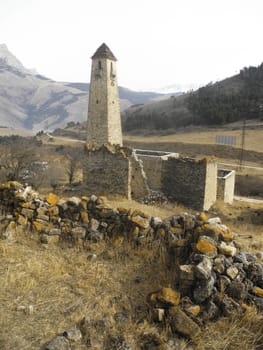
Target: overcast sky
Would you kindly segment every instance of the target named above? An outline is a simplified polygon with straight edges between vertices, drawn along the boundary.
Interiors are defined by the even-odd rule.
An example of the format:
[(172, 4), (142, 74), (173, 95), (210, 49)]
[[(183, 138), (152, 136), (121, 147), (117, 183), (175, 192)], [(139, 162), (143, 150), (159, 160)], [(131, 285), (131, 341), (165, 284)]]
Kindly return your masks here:
[(104, 41), (108, 45), (118, 59), (117, 69), (119, 85), (138, 90), (158, 88), (176, 84), (204, 84), (236, 74), (245, 66), (262, 64), (263, 60), (263, 0), (0, 0), (0, 43), (5, 43), (13, 54), (17, 56), (27, 68), (36, 68), (39, 73), (58, 81), (88, 82), (90, 78), (91, 56)]

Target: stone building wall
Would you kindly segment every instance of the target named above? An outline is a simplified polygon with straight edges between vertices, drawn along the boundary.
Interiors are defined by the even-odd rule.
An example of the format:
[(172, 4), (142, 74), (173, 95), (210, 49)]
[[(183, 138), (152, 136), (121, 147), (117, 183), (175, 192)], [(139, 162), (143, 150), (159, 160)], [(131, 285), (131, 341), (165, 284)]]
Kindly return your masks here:
[(142, 162), (137, 157), (135, 153), (130, 148), (117, 147), (110, 145), (105, 145), (95, 148), (87, 149), (86, 163), (84, 164), (83, 175), (83, 181), (88, 195), (94, 194), (99, 195), (116, 194), (124, 196), (128, 198), (140, 199), (146, 197), (149, 193), (146, 176), (143, 170)]
[(151, 189), (156, 191), (160, 191), (162, 187), (162, 165), (163, 161), (161, 157), (147, 156), (138, 156), (141, 160), (143, 163), (143, 168), (145, 173), (147, 177), (148, 185)]
[(168, 158), (169, 160), (163, 161), (162, 172), (162, 189), (165, 195), (186, 206), (199, 210), (208, 210), (212, 204), (216, 201), (217, 165), (215, 161), (204, 159), (199, 161), (188, 158)]
[(217, 188), (217, 199), (222, 200), (227, 203), (231, 204), (233, 202), (234, 198), (235, 177), (235, 172), (236, 171), (232, 170), (219, 169), (218, 171)]
[(118, 194), (130, 198), (131, 189), (130, 188), (130, 163), (127, 157), (121, 150), (117, 151), (112, 151), (103, 145), (101, 148), (90, 150), (87, 151), (86, 161), (83, 168), (83, 181), (88, 195), (94, 194), (99, 195)]
[(135, 151), (133, 151), (131, 157), (129, 158), (130, 164), (130, 174), (131, 174), (130, 178), (131, 198), (136, 199), (141, 199), (147, 196), (150, 192), (149, 187), (148, 179), (144, 170), (144, 165), (142, 161), (137, 157)]

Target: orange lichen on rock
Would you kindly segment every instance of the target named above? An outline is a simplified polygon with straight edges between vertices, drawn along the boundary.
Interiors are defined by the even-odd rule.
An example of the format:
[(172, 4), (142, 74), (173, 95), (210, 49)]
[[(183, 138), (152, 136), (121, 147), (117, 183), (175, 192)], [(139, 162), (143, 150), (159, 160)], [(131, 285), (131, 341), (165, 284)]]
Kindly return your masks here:
[(158, 292), (156, 298), (161, 302), (165, 304), (172, 305), (178, 305), (180, 301), (180, 292), (176, 291), (171, 288), (166, 288), (164, 287)]
[(208, 216), (203, 212), (201, 212), (198, 218), (199, 218), (199, 220), (203, 221), (207, 221), (208, 220)]
[(254, 286), (253, 291), (255, 294), (256, 295), (259, 297), (262, 297), (263, 299), (263, 289), (259, 287), (255, 287)]
[(201, 253), (206, 254), (206, 255), (211, 257), (216, 256), (217, 252), (217, 249), (216, 242), (215, 242), (209, 237), (205, 236), (201, 236), (198, 241), (196, 245), (196, 249)]
[(56, 195), (52, 193), (49, 193), (46, 198), (46, 200), (48, 203), (48, 204), (52, 205), (56, 205), (59, 201), (59, 197)]

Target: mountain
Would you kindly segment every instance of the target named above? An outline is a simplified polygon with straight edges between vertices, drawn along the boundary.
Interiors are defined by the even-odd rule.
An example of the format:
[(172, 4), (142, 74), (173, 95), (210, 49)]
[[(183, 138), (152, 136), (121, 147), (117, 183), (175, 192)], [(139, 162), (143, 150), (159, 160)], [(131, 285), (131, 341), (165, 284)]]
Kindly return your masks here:
[[(42, 75), (33, 70), (25, 68), (21, 62), (10, 52), (4, 43), (0, 47), (0, 126), (27, 129), (35, 132), (41, 130), (53, 130), (57, 128), (62, 127), (72, 121), (77, 122), (86, 121), (87, 117), (88, 97), (89, 84), (83, 83), (79, 83), (57, 82)], [(163, 94), (151, 92), (138, 92), (130, 90), (126, 88), (120, 87), (121, 110), (127, 108), (131, 105), (136, 104), (148, 103), (156, 99), (163, 97)]]
[(197, 90), (177, 96), (170, 96), (170, 98), (145, 105), (135, 106), (130, 107), (122, 113), (123, 125), (123, 130), (127, 132), (142, 130), (165, 130), (192, 125), (220, 125), (245, 119), (263, 119), (263, 64), (257, 67), (250, 67), (241, 69), (239, 74), (221, 81), (202, 87)]

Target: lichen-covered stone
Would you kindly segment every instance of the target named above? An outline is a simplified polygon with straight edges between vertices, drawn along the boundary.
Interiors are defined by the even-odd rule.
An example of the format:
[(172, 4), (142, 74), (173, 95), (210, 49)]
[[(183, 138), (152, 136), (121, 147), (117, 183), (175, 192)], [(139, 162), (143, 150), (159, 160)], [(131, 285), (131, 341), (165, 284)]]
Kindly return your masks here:
[(49, 193), (46, 198), (46, 200), (48, 203), (48, 204), (52, 205), (56, 205), (59, 201), (59, 197), (56, 195), (52, 193)]
[(171, 288), (163, 288), (157, 293), (156, 298), (157, 300), (164, 304), (172, 306), (174, 305), (178, 305), (180, 301), (180, 294), (179, 292), (174, 290)]
[(140, 227), (145, 229), (149, 228), (150, 225), (149, 218), (145, 218), (141, 216), (138, 214), (139, 215), (134, 215), (131, 217), (131, 221)]
[(215, 241), (211, 238), (206, 236), (200, 236), (200, 237), (196, 245), (196, 249), (197, 251), (210, 257), (213, 258), (217, 255), (217, 245)]
[(255, 294), (256, 295), (259, 297), (263, 298), (263, 288), (258, 287), (254, 287), (253, 290), (253, 291)]

